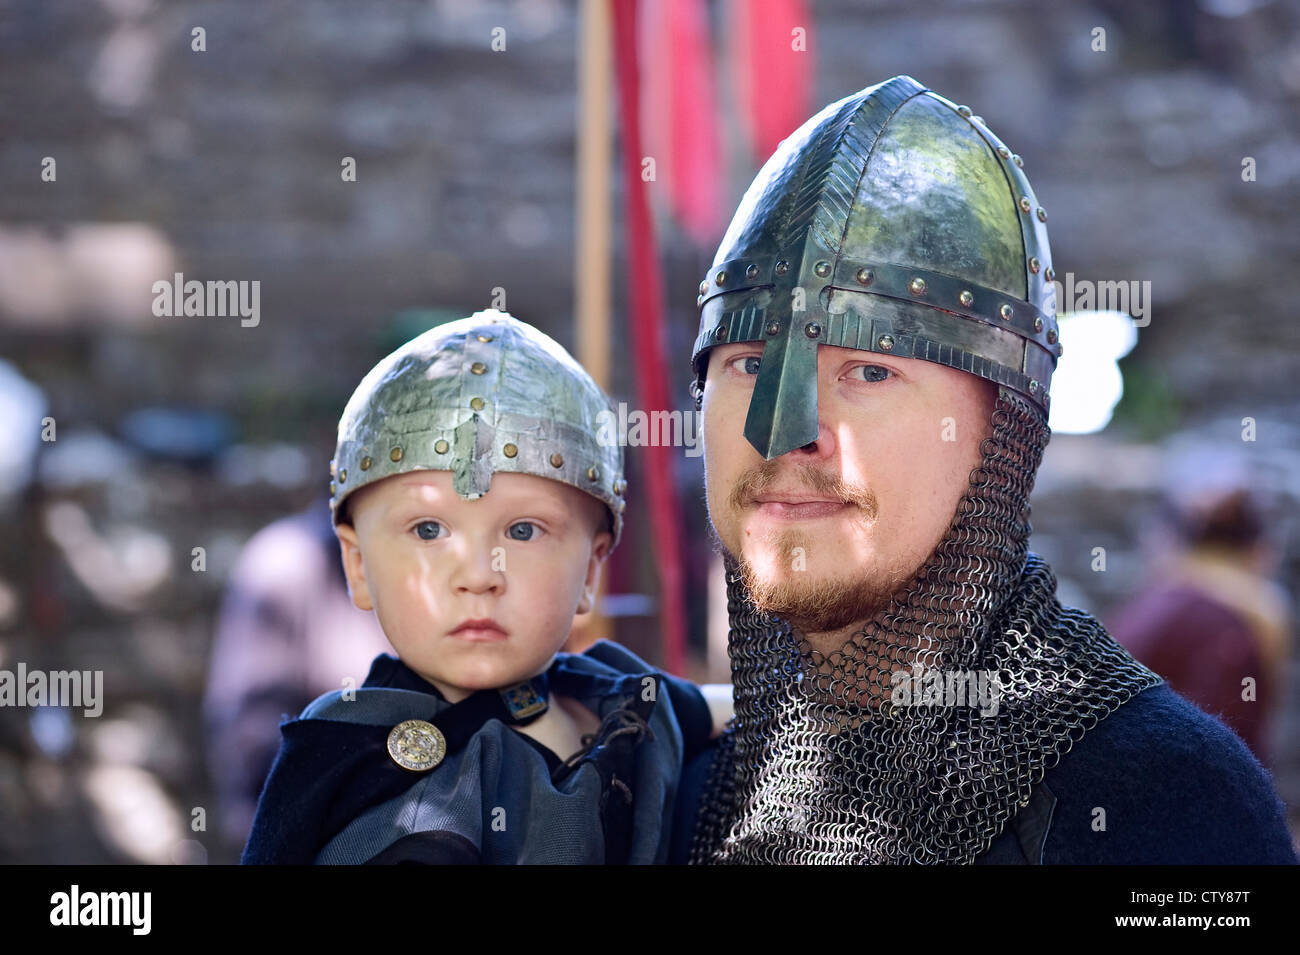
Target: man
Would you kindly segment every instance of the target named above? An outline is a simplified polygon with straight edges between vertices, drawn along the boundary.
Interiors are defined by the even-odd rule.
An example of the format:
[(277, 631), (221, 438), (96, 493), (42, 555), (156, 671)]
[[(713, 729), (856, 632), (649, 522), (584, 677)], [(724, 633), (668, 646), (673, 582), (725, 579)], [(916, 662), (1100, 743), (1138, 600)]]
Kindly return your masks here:
[(721, 743), (685, 775), (678, 853), (694, 862), (1294, 862), (1280, 804), (1259, 764), (1228, 730), (1175, 695), (1082, 611), (1061, 607), (1050, 568), (1029, 550), (1029, 494), (1046, 442), (1051, 375), (1060, 354), (1045, 217), (1014, 154), (976, 116), (901, 76), (829, 105), (785, 141), (752, 183), (700, 288), (701, 326), (692, 360), (702, 409), (708, 506), (727, 566), (736, 719)]

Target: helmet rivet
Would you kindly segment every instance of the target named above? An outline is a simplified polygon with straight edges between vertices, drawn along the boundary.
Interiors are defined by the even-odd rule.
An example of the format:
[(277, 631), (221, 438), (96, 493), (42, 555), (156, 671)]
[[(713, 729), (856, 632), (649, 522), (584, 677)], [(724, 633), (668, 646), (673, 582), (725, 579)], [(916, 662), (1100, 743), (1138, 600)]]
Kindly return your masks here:
[(1013, 317), (1013, 308), (1008, 304), (1004, 303), (1000, 308), (999, 313), (1004, 320), (1010, 321)]
[(724, 285), (726, 281), (726, 271), (718, 271), (715, 276), (715, 283), (720, 287)]
[(982, 116), (976, 115), (969, 117), (973, 123), (977, 123), (982, 124), (984, 123)]
[(486, 364), (482, 362), (475, 362), (471, 367), (471, 372), (476, 375), (481, 375), (485, 373), (487, 369)]
[(397, 447), (393, 447), (390, 452), (390, 459), (394, 462), (400, 462), (403, 457), (403, 449), (399, 446)]
[(726, 337), (727, 331), (725, 324), (720, 324), (715, 328), (714, 333), (715, 339), (720, 341)]
[(1040, 270), (1040, 260), (1036, 257), (1031, 257), (1029, 260), (1029, 266), (1031, 273), (1037, 274)]
[(503, 454), (508, 458), (512, 458), (516, 457), (518, 453), (518, 449), (516, 445), (512, 443), (506, 443), (503, 448)]
[(1004, 159), (1010, 159), (1011, 154), (1008, 148), (1001, 144), (997, 149), (999, 156)]
[(552, 467), (559, 468), (563, 465), (563, 457), (559, 452), (551, 453), (549, 460)]
[(331, 460), (330, 465), (330, 475), (332, 476), (336, 475), (336, 461)]
[(338, 478), (340, 484), (345, 483), (347, 475), (347, 471), (348, 470), (344, 469), (340, 471)]
[(757, 277), (759, 273), (759, 267), (755, 264), (750, 264), (746, 269), (746, 276), (751, 279)]
[(482, 410), (485, 406), (485, 401), (480, 397), (473, 397), (470, 401), (470, 406), (474, 411)]
[(445, 454), (449, 449), (449, 443), (444, 439), (440, 439), (435, 442), (434, 449), (437, 454)]
[(963, 290), (959, 295), (959, 300), (962, 306), (968, 308), (972, 306), (974, 301), (973, 294), (968, 290)]
[(894, 338), (890, 335), (886, 334), (879, 337), (877, 344), (880, 349), (884, 351), (890, 351), (894, 346)]
[(805, 326), (804, 331), (807, 337), (815, 339), (821, 335), (821, 326), (816, 322), (808, 322)]
[(1049, 266), (1045, 271), (1045, 276), (1046, 280), (1050, 282), (1054, 280), (1055, 276), (1055, 273), (1053, 268)]
[(765, 328), (768, 335), (777, 335), (781, 329), (781, 325), (779, 321), (770, 321)]
[(372, 459), (368, 456), (364, 456), (360, 462), (360, 467), (362, 471), (366, 471), (371, 467), (372, 463)]
[(872, 269), (862, 268), (856, 272), (856, 279), (862, 286), (870, 286), (874, 280), (874, 273)]
[(925, 279), (919, 277), (914, 277), (909, 283), (908, 287), (910, 292), (914, 295), (919, 296), (925, 293), (926, 287)]
[(485, 334), (479, 334), (477, 337), (480, 342), (487, 343), (493, 341), (493, 336)]
[(1040, 206), (1037, 209), (1036, 215), (1039, 220), (1045, 222), (1047, 218), (1047, 214), (1044, 208)]
[(960, 115), (969, 119), (972, 115), (972, 110), (968, 106), (964, 105), (960, 105), (957, 109)]
[(814, 273), (819, 277), (824, 278), (830, 275), (831, 267), (829, 263), (825, 261), (818, 261), (814, 267)]
[(707, 281), (702, 281), (699, 286), (699, 295), (702, 296), (706, 293), (708, 289), (708, 285)]
[(595, 481), (599, 479), (599, 470), (593, 466), (588, 468), (586, 473), (588, 480)]
[(1035, 315), (1034, 324), (1034, 330), (1038, 332), (1042, 331), (1043, 327), (1043, 322), (1041, 317)]
[(332, 480), (330, 483), (330, 492), (332, 496), (336, 494), (336, 485)]
[(1031, 380), (1029, 384), (1029, 389), (1031, 393), (1037, 393), (1039, 386), (1038, 380)]
[(779, 260), (775, 266), (775, 273), (778, 275), (784, 275), (788, 272), (789, 268), (788, 262), (784, 260)]
[(1053, 328), (1048, 330), (1047, 337), (1048, 344), (1056, 344), (1058, 339), (1058, 334), (1057, 329)]
[(1022, 196), (1019, 202), (1019, 206), (1022, 211), (1026, 213), (1030, 212), (1032, 208), (1032, 204), (1030, 200), (1027, 196)]
[(1016, 166), (1023, 169), (1023, 162), (1022, 157), (1017, 154), (1013, 154), (1011, 158)]

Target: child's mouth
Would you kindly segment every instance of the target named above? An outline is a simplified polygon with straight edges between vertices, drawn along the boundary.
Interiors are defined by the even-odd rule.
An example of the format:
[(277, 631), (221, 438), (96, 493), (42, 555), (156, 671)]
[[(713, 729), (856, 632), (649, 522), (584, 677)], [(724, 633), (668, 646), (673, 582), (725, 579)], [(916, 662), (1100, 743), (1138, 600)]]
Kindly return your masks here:
[(504, 640), (508, 635), (506, 630), (494, 621), (490, 619), (473, 619), (465, 621), (449, 632), (449, 636), (473, 642), (488, 642)]

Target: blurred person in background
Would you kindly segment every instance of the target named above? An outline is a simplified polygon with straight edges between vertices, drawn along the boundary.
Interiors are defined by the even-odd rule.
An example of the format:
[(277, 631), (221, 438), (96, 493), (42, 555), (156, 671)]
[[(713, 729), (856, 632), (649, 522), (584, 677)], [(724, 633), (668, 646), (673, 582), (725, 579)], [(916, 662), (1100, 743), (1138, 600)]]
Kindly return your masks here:
[(1271, 734), (1283, 700), (1291, 642), (1292, 610), (1289, 595), (1272, 578), (1280, 553), (1270, 537), (1264, 506), (1244, 475), (1215, 487), (1185, 490), (1166, 501), (1167, 519), (1175, 534), (1175, 551), (1161, 562), (1150, 586), (1113, 614), (1110, 631), (1134, 656), (1164, 677), (1173, 689), (1232, 728), (1265, 766), (1272, 766)]
[(351, 601), (332, 526), (328, 498), (322, 497), (302, 512), (273, 522), (249, 539), (233, 571), (219, 613), (203, 709), (210, 771), (218, 797), (221, 836), (240, 846), (247, 838), (261, 789), (279, 745), (281, 720), (299, 713), (310, 702), (327, 691), (344, 688), (347, 677), (360, 687), (375, 656), (392, 650), (373, 614), (358, 610)]

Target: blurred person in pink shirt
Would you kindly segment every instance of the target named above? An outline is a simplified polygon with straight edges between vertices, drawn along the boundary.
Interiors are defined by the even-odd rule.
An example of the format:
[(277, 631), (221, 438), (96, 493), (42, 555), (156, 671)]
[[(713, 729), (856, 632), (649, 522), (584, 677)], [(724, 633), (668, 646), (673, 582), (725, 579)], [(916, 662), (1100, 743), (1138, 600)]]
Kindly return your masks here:
[(248, 541), (231, 575), (218, 618), (203, 711), (208, 747), (208, 765), (217, 795), (220, 832), (235, 847), (247, 840), (260, 791), (280, 743), (280, 721), (299, 713), (310, 702), (327, 691), (361, 686), (376, 655), (393, 652), (374, 615), (356, 608), (350, 598), (326, 499), (321, 498), (305, 511), (270, 523)]
[(1170, 498), (1168, 509), (1177, 538), (1176, 552), (1163, 564), (1151, 585), (1114, 614), (1107, 627), (1140, 661), (1162, 675), (1172, 688), (1203, 710), (1220, 718), (1244, 741), (1264, 766), (1272, 766), (1271, 735), (1286, 692), (1286, 668), (1290, 656), (1292, 608), (1287, 592), (1271, 578), (1278, 556), (1259, 497), (1242, 481)]

